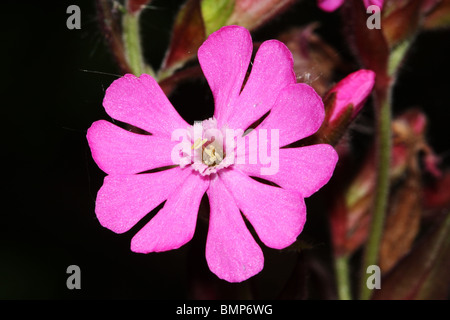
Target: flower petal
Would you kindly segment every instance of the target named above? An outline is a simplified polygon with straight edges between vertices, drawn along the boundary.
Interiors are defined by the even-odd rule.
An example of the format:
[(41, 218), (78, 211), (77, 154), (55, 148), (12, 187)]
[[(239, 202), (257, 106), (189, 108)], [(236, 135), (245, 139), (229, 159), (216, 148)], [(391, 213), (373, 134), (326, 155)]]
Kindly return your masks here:
[(302, 230), (306, 219), (306, 208), (304, 200), (298, 192), (281, 188), (270, 186), (256, 181), (246, 175), (237, 169), (228, 170), (224, 169), (219, 172), (219, 176), (235, 200), (238, 207), (253, 226), (256, 232), (263, 243), (269, 247), (277, 249), (281, 249), (286, 247), (293, 243)]
[(170, 140), (170, 137), (163, 136), (145, 135), (137, 134), (130, 132), (104, 120), (100, 120), (93, 123), (88, 130), (87, 135), (88, 142), (94, 159), (98, 166), (105, 172), (109, 174), (130, 174), (142, 172), (156, 168), (175, 164), (172, 159), (172, 152), (178, 143)]
[[(336, 165), (338, 158), (337, 152), (329, 144), (321, 144), (297, 148), (279, 149), (279, 161), (275, 166), (274, 162), (278, 160), (274, 159), (268, 164), (236, 164), (237, 168), (250, 176), (259, 177), (273, 182), (284, 188), (297, 191), (304, 197), (308, 197), (317, 191), (328, 182), (332, 175)], [(271, 167), (278, 166), (278, 171), (272, 175), (265, 174), (261, 169)]]
[(377, 6), (381, 8), (379, 9), (382, 9), (384, 4), (384, 0), (363, 0), (364, 2), (365, 8), (367, 8), (372, 5), (376, 5)]
[(322, 100), (318, 95), (313, 88), (305, 84), (298, 83), (286, 87), (282, 90), (271, 111), (267, 117), (256, 129), (279, 129), (279, 146), (282, 147), (311, 135), (319, 129), (324, 119), (325, 113)]
[(210, 270), (220, 278), (230, 282), (240, 282), (245, 280), (260, 272), (264, 264), (264, 257), (261, 249), (253, 238), (246, 226), (239, 210), (233, 198), (220, 179), (216, 176), (207, 192), (210, 205), (210, 214), (209, 227), (206, 246), (206, 259)]
[(193, 173), (171, 194), (164, 206), (132, 239), (131, 244), (131, 250), (138, 253), (160, 252), (179, 248), (192, 239), (195, 229), (198, 211), (201, 200), (209, 185), (209, 179), (204, 178), (195, 173)]
[(104, 182), (97, 195), (95, 212), (101, 225), (117, 233), (122, 233), (127, 231), (146, 215), (169, 197), (181, 184), (192, 171), (189, 169), (182, 169), (178, 167), (164, 171), (146, 174), (132, 175), (110, 175), (105, 177)]
[(106, 91), (103, 104), (107, 113), (113, 118), (140, 128), (154, 134), (158, 133), (170, 136), (175, 129), (190, 127), (181, 117), (174, 108), (156, 81), (150, 75), (142, 74), (139, 78), (131, 74), (127, 74), (112, 83)]
[(236, 103), (236, 105), (239, 109), (232, 113), (226, 123), (230, 128), (246, 130), (252, 124), (272, 108), (281, 90), (288, 85), (296, 83), (296, 78), (293, 69), (293, 58), (291, 52), (282, 42), (275, 40), (270, 40), (262, 43), (257, 52), (253, 63), (251, 73)]
[(199, 62), (213, 94), (215, 102), (215, 110), (214, 115), (221, 125), (223, 120), (227, 119), (229, 115), (235, 111), (236, 106), (235, 102), (239, 95), (248, 68), (252, 53), (253, 48), (252, 41), (249, 31), (243, 27), (235, 26), (226, 26), (211, 34), (198, 50), (198, 56)]
[(344, 0), (318, 0), (318, 6), (323, 10), (329, 12), (335, 11), (338, 8), (343, 4)]

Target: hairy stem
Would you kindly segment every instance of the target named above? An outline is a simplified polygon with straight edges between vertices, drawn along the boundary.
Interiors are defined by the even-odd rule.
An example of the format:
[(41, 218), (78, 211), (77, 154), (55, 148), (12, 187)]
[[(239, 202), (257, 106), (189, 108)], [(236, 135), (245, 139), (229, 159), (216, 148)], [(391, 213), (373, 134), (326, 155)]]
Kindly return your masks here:
[(366, 282), (367, 276), (366, 271), (369, 266), (377, 264), (380, 244), (382, 236), (387, 206), (390, 183), (389, 175), (390, 171), (391, 151), (391, 86), (386, 90), (380, 90), (385, 92), (376, 91), (375, 101), (377, 105), (377, 134), (376, 138), (377, 142), (377, 157), (376, 161), (378, 166), (378, 174), (376, 183), (374, 208), (372, 216), (371, 227), (363, 259), (362, 278), (360, 289), (360, 299), (365, 300), (370, 299), (372, 291), (367, 286)]
[(351, 292), (349, 274), (349, 264), (347, 256), (340, 256), (335, 258), (335, 268), (337, 284), (338, 298), (341, 300), (352, 300)]
[(123, 37), (123, 41), (125, 49), (127, 60), (133, 73), (137, 76), (139, 76), (143, 73), (148, 73), (154, 77), (155, 75), (152, 69), (144, 63), (143, 58), (142, 49), (140, 40), (139, 13), (133, 14), (129, 12), (125, 12), (122, 19)]

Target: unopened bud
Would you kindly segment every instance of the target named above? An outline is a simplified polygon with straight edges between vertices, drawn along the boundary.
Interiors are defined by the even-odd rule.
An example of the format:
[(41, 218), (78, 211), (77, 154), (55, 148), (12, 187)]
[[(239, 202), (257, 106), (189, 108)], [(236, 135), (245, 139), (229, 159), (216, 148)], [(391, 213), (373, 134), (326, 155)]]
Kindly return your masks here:
[(346, 109), (353, 105), (351, 120), (359, 113), (372, 90), (375, 82), (375, 75), (374, 71), (361, 69), (361, 70), (352, 73), (343, 79), (330, 90), (329, 94), (335, 93), (336, 97), (335, 98), (334, 105), (330, 111), (331, 114), (329, 118), (329, 122), (332, 123), (345, 113)]

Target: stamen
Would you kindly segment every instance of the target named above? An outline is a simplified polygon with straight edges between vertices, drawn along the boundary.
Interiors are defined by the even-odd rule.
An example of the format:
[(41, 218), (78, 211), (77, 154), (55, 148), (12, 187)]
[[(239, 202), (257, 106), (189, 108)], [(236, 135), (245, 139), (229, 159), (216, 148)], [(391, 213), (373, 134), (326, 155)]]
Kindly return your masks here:
[(209, 175), (229, 166), (233, 164), (231, 161), (223, 161), (227, 157), (223, 149), (223, 131), (217, 129), (217, 121), (213, 118), (199, 122), (195, 122), (190, 131), (189, 136), (194, 138), (191, 144), (191, 152), (185, 152), (187, 158), (185, 162), (184, 166), (191, 164), (192, 168), (197, 171), (202, 175)]
[(202, 140), (201, 138), (198, 138), (191, 147), (192, 150), (197, 149), (205, 144), (208, 140), (206, 138)]
[(211, 166), (211, 165), (220, 163), (223, 159), (223, 158), (220, 152), (216, 152), (216, 149), (214, 145), (212, 144), (210, 144), (204, 148), (203, 151), (204, 152), (203, 157), (203, 162), (208, 165)]
[(210, 145), (208, 145), (208, 146), (204, 148), (204, 153), (208, 156), (204, 157), (204, 162), (208, 165), (210, 165), (214, 163), (216, 159), (215, 153), (215, 149), (214, 146)]

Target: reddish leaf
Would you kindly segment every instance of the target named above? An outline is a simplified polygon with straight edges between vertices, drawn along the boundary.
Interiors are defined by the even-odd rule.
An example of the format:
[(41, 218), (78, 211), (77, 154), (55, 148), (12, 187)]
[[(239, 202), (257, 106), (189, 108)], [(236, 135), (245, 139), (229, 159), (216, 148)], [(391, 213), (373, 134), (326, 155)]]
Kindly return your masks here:
[(428, 14), (434, 10), (437, 6), (441, 4), (444, 0), (423, 0), (422, 10), (424, 14)]
[(418, 232), (423, 210), (422, 172), (420, 162), (423, 158), (425, 163), (424, 170), (436, 177), (440, 177), (440, 172), (437, 166), (437, 158), (425, 139), (427, 120), (425, 115), (420, 110), (412, 109), (396, 118), (392, 125), (393, 137), (393, 147), (391, 169), (391, 181), (397, 181), (392, 193), (380, 250), (380, 266), (383, 273), (388, 272), (404, 255), (408, 253)]
[(257, 28), (284, 11), (296, 1), (292, 0), (260, 0), (256, 1), (252, 0), (236, 0), (234, 6), (233, 12), (229, 18), (227, 24), (238, 24), (252, 30)]
[(381, 29), (368, 29), (366, 23), (368, 17), (362, 1), (358, 0), (347, 0), (341, 9), (344, 15), (345, 27), (345, 33), (356, 55), (364, 68), (369, 69), (377, 74), (375, 88), (382, 91), (390, 81), (387, 71), (390, 52), (388, 44)]
[(404, 40), (410, 37), (418, 31), (421, 16), (422, 0), (409, 0), (401, 6), (399, 6), (382, 20), (382, 30), (389, 45), (392, 48)]
[(351, 212), (344, 202), (337, 203), (331, 212), (330, 218), (331, 228), (331, 232), (333, 240), (334, 254), (337, 256), (344, 256), (352, 254), (356, 250), (366, 241), (368, 232), (369, 221), (368, 208), (372, 203), (372, 197), (364, 197)]
[(437, 224), (424, 236), (411, 253), (402, 260), (387, 276), (382, 279), (381, 289), (374, 292), (373, 299), (394, 300), (405, 300), (446, 299), (449, 293), (450, 273), (450, 214), (447, 212)]
[(126, 4), (127, 11), (133, 14), (139, 13), (139, 12), (143, 10), (143, 8), (152, 0), (128, 0)]
[(410, 175), (394, 192), (390, 199), (388, 213), (380, 247), (379, 260), (379, 264), (382, 272), (385, 273), (389, 271), (395, 266), (397, 262), (409, 252), (419, 230), (422, 208), (420, 175), (417, 173)]
[(195, 57), (198, 49), (205, 39), (205, 30), (200, 8), (200, 0), (188, 0), (184, 6), (180, 10), (176, 18), (173, 29), (171, 42), (162, 67), (163, 72), (169, 70), (173, 70), (181, 66), (189, 60)]
[[(390, 191), (389, 208), (380, 254), (382, 271), (387, 271), (402, 257), (408, 252), (417, 234), (422, 211), (422, 172), (420, 162), (422, 154), (426, 157), (433, 154), (425, 139), (426, 121), (424, 114), (417, 110), (409, 110), (395, 119), (392, 125), (394, 136), (390, 178), (393, 186)], [(339, 173), (343, 170), (342, 182), (336, 192), (338, 200), (333, 207), (330, 218), (333, 243), (336, 255), (347, 255), (353, 253), (365, 241), (367, 236), (369, 215), (373, 202), (374, 190), (377, 173), (372, 150), (353, 179), (348, 177), (348, 168), (342, 165), (338, 168), (336, 180), (340, 178)], [(436, 198), (431, 191), (425, 197), (431, 204), (434, 198), (438, 202), (449, 202), (448, 188), (442, 183)], [(349, 185), (345, 187), (344, 181), (350, 181)], [(351, 163), (352, 169), (356, 166)], [(325, 129), (321, 128), (318, 133)], [(340, 154), (341, 159), (345, 157)], [(327, 105), (327, 98), (324, 104)]]
[(425, 29), (431, 29), (444, 28), (450, 26), (450, 0), (443, 0), (433, 8), (431, 10), (428, 14), (424, 21), (423, 25)]
[(373, 192), (375, 184), (376, 173), (374, 169), (373, 154), (369, 153), (359, 170), (354, 176), (349, 176), (349, 167), (355, 168), (355, 164), (348, 160), (349, 154), (340, 157), (341, 165), (336, 169), (335, 176), (335, 185), (339, 186), (334, 192), (335, 196), (335, 200), (330, 213), (330, 228), (335, 256), (342, 256), (350, 255), (362, 245), (367, 239), (370, 215), (370, 209), (373, 203)]
[(432, 182), (428, 184), (424, 190), (424, 204), (426, 209), (431, 211), (435, 211), (450, 210), (450, 171), (448, 171), (443, 174), (442, 178), (439, 178)]
[(131, 68), (128, 63), (125, 53), (124, 44), (123, 46), (122, 37), (121, 22), (118, 8), (113, 5), (113, 2), (106, 0), (96, 0), (96, 7), (98, 18), (102, 31), (103, 32), (108, 45), (120, 69), (123, 74), (127, 73), (131, 73)]

